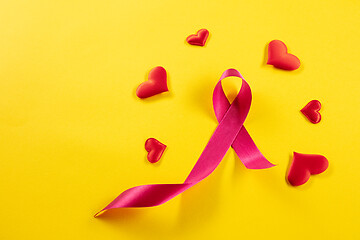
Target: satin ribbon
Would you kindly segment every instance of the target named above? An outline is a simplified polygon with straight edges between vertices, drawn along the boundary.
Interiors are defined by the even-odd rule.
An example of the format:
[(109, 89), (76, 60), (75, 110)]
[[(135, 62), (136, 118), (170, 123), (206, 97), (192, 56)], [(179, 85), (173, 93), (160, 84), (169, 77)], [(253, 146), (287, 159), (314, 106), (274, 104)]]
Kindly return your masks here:
[[(123, 192), (107, 206), (95, 215), (95, 218), (104, 211), (116, 208), (145, 207), (151, 207), (160, 205), (168, 201), (199, 182), (211, 174), (219, 164), (230, 147), (234, 149), (239, 158), (248, 169), (263, 169), (275, 166), (267, 160), (258, 149), (243, 125), (250, 108), (252, 97), (251, 90), (248, 84), (237, 70), (233, 69), (228, 69), (222, 75), (213, 92), (213, 105), (216, 117), (219, 124), (192, 170), (184, 182), (180, 184), (156, 184), (136, 186)], [(225, 78), (232, 76), (242, 78), (242, 86), (234, 101), (230, 104), (222, 88), (221, 81)]]

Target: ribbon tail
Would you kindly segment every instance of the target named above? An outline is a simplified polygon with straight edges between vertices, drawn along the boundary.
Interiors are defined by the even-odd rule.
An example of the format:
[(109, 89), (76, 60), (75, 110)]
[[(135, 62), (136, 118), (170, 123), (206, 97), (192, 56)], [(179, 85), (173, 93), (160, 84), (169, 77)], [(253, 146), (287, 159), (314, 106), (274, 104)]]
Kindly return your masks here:
[(103, 209), (94, 215), (95, 218), (107, 210), (118, 208), (127, 208), (148, 207), (152, 207), (160, 205), (166, 202), (175, 197), (194, 185), (195, 183), (185, 183), (181, 184), (154, 184), (137, 186), (129, 189), (123, 192), (109, 204)]
[(246, 168), (251, 169), (264, 169), (272, 167), (277, 166), (273, 164), (266, 159), (257, 147), (251, 137), (243, 125), (232, 145), (233, 148), (239, 158), (245, 166)]

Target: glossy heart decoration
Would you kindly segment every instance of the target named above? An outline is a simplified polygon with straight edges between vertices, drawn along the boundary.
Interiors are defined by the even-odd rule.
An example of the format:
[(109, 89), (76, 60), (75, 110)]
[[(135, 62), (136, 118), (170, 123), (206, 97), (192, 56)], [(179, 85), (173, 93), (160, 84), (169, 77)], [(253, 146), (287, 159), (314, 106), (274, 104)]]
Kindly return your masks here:
[(158, 162), (160, 159), (167, 146), (163, 144), (154, 138), (150, 138), (146, 140), (145, 144), (145, 148), (148, 153), (147, 158), (149, 162), (154, 163)]
[(315, 124), (320, 122), (321, 120), (321, 115), (319, 112), (319, 111), (321, 108), (321, 103), (317, 100), (312, 100), (300, 111), (307, 117), (309, 121)]
[(268, 59), (267, 64), (272, 65), (277, 68), (287, 70), (294, 70), (299, 68), (300, 66), (300, 60), (295, 56), (287, 52), (287, 48), (285, 44), (282, 41), (278, 40), (274, 40), (269, 43), (268, 50)]
[(148, 80), (139, 85), (136, 91), (136, 95), (140, 98), (145, 98), (153, 96), (160, 93), (168, 91), (167, 82), (167, 75), (166, 71), (163, 67), (159, 66), (154, 68), (150, 71), (150, 72), (148, 76)]
[(208, 37), (209, 33), (210, 32), (206, 29), (201, 29), (196, 33), (198, 34), (193, 34), (187, 37), (186, 41), (190, 44), (193, 45), (204, 46)]
[(302, 154), (294, 152), (293, 160), (289, 170), (287, 178), (289, 183), (294, 186), (298, 186), (303, 184), (307, 182), (312, 174), (319, 174), (323, 172), (327, 169), (329, 164), (327, 159), (323, 155), (307, 154)]

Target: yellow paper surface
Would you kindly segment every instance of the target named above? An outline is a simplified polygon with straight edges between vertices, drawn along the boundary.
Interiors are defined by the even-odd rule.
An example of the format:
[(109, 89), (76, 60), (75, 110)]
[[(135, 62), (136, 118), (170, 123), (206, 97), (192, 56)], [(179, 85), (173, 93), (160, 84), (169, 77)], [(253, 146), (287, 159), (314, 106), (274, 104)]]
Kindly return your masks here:
[[(318, 1), (311, 0), (297, 1), (211, 1), (207, 0), (187, 1), (47, 1), (40, 0), (18, 1), (1, 0), (0, 5), (0, 161), (0, 239), (248, 239), (360, 239), (359, 225), (360, 205), (360, 129), (359, 125), (360, 111), (360, 2), (356, 0)], [(253, 92), (253, 102), (245, 126), (264, 155), (278, 166), (267, 170), (247, 170), (231, 149), (218, 168), (209, 178), (162, 206), (148, 209), (122, 210), (97, 219), (92, 216), (126, 189), (137, 185), (155, 183), (179, 183), (185, 180), (217, 125), (212, 108), (212, 91), (222, 72), (228, 68), (237, 68), (249, 83)], [(325, 155), (330, 162), (329, 170), (320, 175), (314, 176), (303, 186), (295, 188), (287, 185), (285, 177), (293, 151)], [(281, 39), (302, 62), (300, 69), (290, 72), (276, 69), (266, 64), (266, 46), (273, 39)], [(168, 71), (169, 92), (145, 101), (135, 96), (136, 87), (147, 78), (148, 71), (159, 64)], [(157, 139), (169, 146), (158, 164), (147, 163), (144, 143), (149, 136)], [(312, 99), (318, 99), (322, 104), (322, 121), (314, 126), (298, 111)], [(188, 46), (184, 39), (201, 28), (208, 28), (210, 36), (205, 47)]]

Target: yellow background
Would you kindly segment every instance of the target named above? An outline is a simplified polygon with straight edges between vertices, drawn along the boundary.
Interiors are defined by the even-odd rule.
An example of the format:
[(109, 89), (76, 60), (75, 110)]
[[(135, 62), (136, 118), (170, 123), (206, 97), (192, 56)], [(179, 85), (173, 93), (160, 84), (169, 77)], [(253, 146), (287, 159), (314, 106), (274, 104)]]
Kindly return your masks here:
[[(360, 105), (360, 2), (356, 0), (318, 1), (226, 1), (199, 0), (195, 1), (47, 1), (43, 0), (15, 1), (1, 0), (0, 6), (0, 239), (8, 240), (17, 239), (359, 239), (360, 164), (359, 129)], [(267, 158), (279, 166), (266, 170), (247, 170), (231, 149), (215, 172), (201, 183), (160, 207), (145, 209), (115, 211), (96, 219), (92, 216), (130, 186), (153, 183), (180, 183), (186, 178), (217, 125), (212, 108), (212, 91), (222, 72), (231, 67), (240, 70), (251, 86), (253, 93), (253, 104), (245, 124), (255, 142)], [(313, 177), (303, 186), (295, 188), (286, 184), (285, 176), (293, 151), (322, 154), (328, 158), (330, 165), (325, 173)], [(302, 62), (301, 68), (292, 72), (276, 69), (266, 64), (266, 46), (273, 39), (281, 39)], [(147, 79), (148, 72), (159, 64), (168, 71), (169, 92), (146, 100), (140, 100), (135, 95), (136, 86)], [(155, 137), (169, 146), (158, 164), (147, 163), (144, 142), (149, 137)], [(319, 99), (323, 105), (321, 122), (314, 126), (298, 111), (311, 99)], [(210, 36), (205, 47), (188, 46), (184, 38), (201, 28), (208, 28)], [(232, 91), (237, 83), (230, 80), (226, 91)]]

